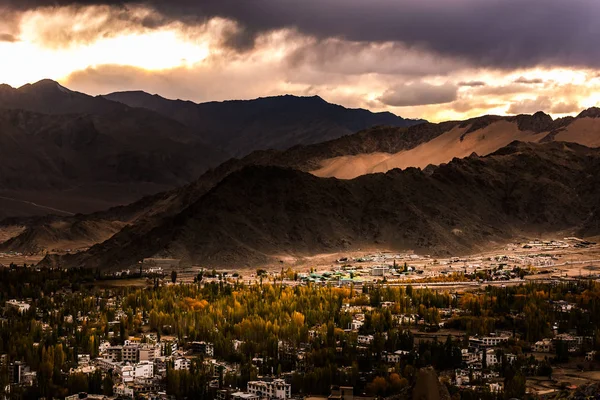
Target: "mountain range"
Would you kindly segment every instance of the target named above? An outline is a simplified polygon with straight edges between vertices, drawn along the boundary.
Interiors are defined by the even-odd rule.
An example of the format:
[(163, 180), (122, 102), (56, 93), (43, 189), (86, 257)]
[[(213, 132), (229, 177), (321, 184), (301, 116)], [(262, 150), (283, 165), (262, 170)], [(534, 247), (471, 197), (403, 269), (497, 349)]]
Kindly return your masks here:
[[(0, 218), (31, 215), (88, 213), (132, 202), (144, 196), (174, 188), (192, 181), (208, 170), (231, 158), (231, 154), (240, 154), (254, 149), (285, 148), (334, 138), (376, 125), (411, 125), (422, 121), (405, 120), (390, 113), (375, 114), (365, 110), (350, 110), (314, 97), (305, 98), (286, 96), (238, 102), (209, 103), (204, 105), (180, 101), (172, 101), (139, 92), (123, 93), (95, 97), (70, 90), (51, 80), (44, 80), (15, 89), (7, 85), (0, 85), (0, 198)], [(144, 99), (152, 99), (147, 108)], [(112, 99), (136, 104), (129, 105)], [(236, 146), (234, 136), (240, 140)]]
[[(205, 105), (169, 100), (136, 92), (94, 98), (66, 90), (54, 82), (39, 83), (51, 93), (75, 97), (74, 104), (82, 114), (51, 113), (52, 109), (5, 110), (7, 126), (21, 126), (15, 136), (51, 138), (56, 147), (63, 149), (66, 137), (69, 157), (78, 157), (82, 167), (70, 173), (89, 181), (132, 182), (151, 180), (155, 184), (170, 184), (176, 188), (149, 195), (131, 203), (87, 214), (4, 219), (0, 224), (0, 251), (49, 252), (43, 264), (97, 268), (123, 268), (149, 257), (172, 257), (190, 264), (239, 267), (275, 262), (282, 257), (300, 257), (312, 254), (362, 248), (411, 249), (432, 254), (463, 254), (522, 236), (562, 232), (586, 236), (600, 235), (598, 178), (600, 133), (600, 109), (591, 108), (574, 117), (553, 120), (548, 114), (508, 116), (484, 116), (463, 121), (416, 124), (408, 127), (378, 126), (318, 143), (299, 144), (286, 149), (260, 149), (240, 158), (232, 158), (202, 172), (168, 157), (157, 159), (158, 172), (134, 173), (145, 169), (118, 162), (104, 171), (92, 155), (109, 151), (112, 146), (86, 139), (88, 132), (114, 133), (113, 141), (133, 138), (125, 147), (149, 150), (135, 144), (147, 132), (176, 156), (195, 146), (217, 152), (215, 138), (200, 136), (192, 122), (168, 116), (179, 107), (189, 110), (181, 115), (196, 115)], [(4, 185), (62, 187), (68, 167), (58, 171), (45, 166), (34, 174), (20, 178), (18, 170), (5, 166)], [(283, 97), (244, 102), (208, 103), (238, 110), (242, 104), (261, 111), (265, 126), (276, 127), (282, 109), (275, 108), (271, 117), (264, 104), (316, 102), (330, 108), (322, 99)], [(92, 101), (99, 101), (98, 113), (84, 111)], [(11, 150), (16, 165), (23, 149), (16, 147)], [(48, 141), (34, 142), (36, 149), (46, 149)], [(292, 142), (299, 139), (292, 129), (289, 137)], [(230, 120), (229, 127), (245, 125)], [(304, 131), (303, 122), (297, 121), (299, 131)], [(57, 110), (67, 109), (57, 100)], [(119, 98), (130, 105), (113, 101)]]
[(308, 145), (327, 141), (351, 134), (370, 127), (381, 125), (396, 127), (404, 127), (414, 125), (426, 121), (405, 119), (388, 112), (374, 113), (361, 109), (350, 109), (337, 105), (328, 103), (318, 96), (308, 97), (300, 97), (288, 95), (244, 101), (240, 100), (197, 104), (190, 101), (169, 100), (160, 96), (138, 91), (113, 93), (102, 97), (135, 107), (148, 109), (173, 119), (199, 132), (208, 143), (227, 152), (236, 157), (242, 157), (256, 150), (272, 149), (284, 150), (295, 145)]
[(146, 257), (173, 257), (194, 265), (241, 267), (272, 263), (281, 257), (303, 256), (361, 248), (410, 249), (436, 255), (464, 254), (490, 245), (504, 243), (515, 237), (536, 235), (540, 232), (573, 232), (585, 236), (596, 234), (591, 227), (597, 223), (597, 206), (600, 202), (600, 150), (565, 142), (534, 143), (514, 142), (485, 157), (474, 155), (424, 170), (413, 168), (366, 175), (350, 180), (318, 177), (295, 169), (272, 166), (247, 166), (230, 174), (200, 197), (158, 218), (144, 219), (126, 227), (106, 241), (78, 254), (47, 258), (44, 263), (95, 268), (129, 266)]

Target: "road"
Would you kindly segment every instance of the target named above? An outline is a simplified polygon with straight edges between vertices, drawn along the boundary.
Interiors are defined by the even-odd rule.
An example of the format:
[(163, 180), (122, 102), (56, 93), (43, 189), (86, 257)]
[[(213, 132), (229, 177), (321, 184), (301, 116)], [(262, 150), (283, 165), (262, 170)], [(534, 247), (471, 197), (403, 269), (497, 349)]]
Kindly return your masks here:
[(76, 214), (67, 211), (55, 208), (42, 205), (29, 201), (12, 198), (3, 196), (0, 196), (0, 200), (5, 200), (10, 201), (17, 202), (30, 205), (39, 208), (47, 210), (52, 212), (59, 213), (65, 215), (72, 216)]

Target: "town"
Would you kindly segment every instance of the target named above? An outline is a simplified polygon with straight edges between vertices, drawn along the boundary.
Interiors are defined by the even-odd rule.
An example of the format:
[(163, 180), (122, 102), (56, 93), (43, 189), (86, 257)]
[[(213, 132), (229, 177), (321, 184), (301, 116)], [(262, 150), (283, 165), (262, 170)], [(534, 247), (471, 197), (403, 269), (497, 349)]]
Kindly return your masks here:
[[(567, 391), (598, 390), (600, 351), (600, 285), (591, 268), (585, 275), (563, 255), (540, 253), (433, 260), (426, 256), (380, 254), (338, 259), (327, 269), (299, 272), (290, 269), (230, 272), (201, 270), (191, 279), (182, 279), (174, 269), (170, 274), (155, 266), (135, 272), (101, 274), (97, 271), (46, 269), (14, 264), (0, 268), (0, 283), (4, 308), (0, 329), (2, 336), (2, 393), (5, 398), (111, 399), (116, 398), (179, 399), (188, 398), (245, 399), (336, 398), (385, 398), (402, 394), (418, 380), (419, 372), (429, 367), (451, 399), (495, 399), (531, 396), (544, 399)], [(551, 272), (561, 264), (576, 271), (575, 275)], [(567, 247), (559, 243), (544, 252), (564, 251)], [(595, 244), (587, 243), (592, 252), (587, 259), (595, 257)]]

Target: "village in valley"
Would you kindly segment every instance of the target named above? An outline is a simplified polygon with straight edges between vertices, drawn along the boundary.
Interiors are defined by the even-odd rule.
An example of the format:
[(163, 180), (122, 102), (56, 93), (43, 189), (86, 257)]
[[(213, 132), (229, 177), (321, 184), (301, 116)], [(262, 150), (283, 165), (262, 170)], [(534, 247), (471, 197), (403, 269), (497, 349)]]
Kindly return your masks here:
[(497, 252), (445, 259), (411, 253), (378, 252), (340, 257), (312, 266), (240, 270), (176, 269), (148, 261), (128, 270), (99, 274), (95, 271), (44, 269), (12, 262), (0, 269), (4, 309), (0, 330), (3, 336), (2, 360), (2, 388), (5, 398), (44, 396), (72, 399), (146, 398), (151, 399), (209, 398), (240, 400), (308, 398), (352, 399), (396, 397), (416, 381), (420, 371), (429, 367), (451, 399), (496, 399), (528, 395), (551, 399), (564, 391), (600, 390), (600, 309), (600, 287), (596, 264), (600, 254), (597, 244), (575, 238), (549, 241), (532, 241), (510, 245)]

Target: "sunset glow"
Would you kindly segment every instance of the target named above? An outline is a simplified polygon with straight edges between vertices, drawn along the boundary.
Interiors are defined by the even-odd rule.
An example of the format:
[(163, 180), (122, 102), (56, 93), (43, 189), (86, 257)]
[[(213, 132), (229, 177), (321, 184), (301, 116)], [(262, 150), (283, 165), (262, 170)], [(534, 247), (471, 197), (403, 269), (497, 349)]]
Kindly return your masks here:
[(248, 33), (240, 21), (219, 17), (191, 19), (167, 17), (151, 7), (136, 5), (125, 9), (108, 5), (94, 6), (70, 6), (32, 9), (20, 14), (16, 21), (0, 23), (0, 52), (2, 59), (0, 74), (2, 82), (17, 86), (46, 78), (55, 79), (74, 89), (92, 94), (102, 94), (117, 90), (143, 90), (169, 97), (203, 101), (248, 98), (280, 94), (319, 95), (329, 101), (352, 107), (362, 107), (377, 111), (390, 111), (403, 116), (433, 120), (460, 119), (488, 113), (499, 114), (529, 113), (542, 110), (558, 117), (577, 114), (581, 109), (599, 104), (600, 81), (596, 67), (583, 65), (565, 66), (542, 61), (528, 67), (511, 68), (486, 62), (479, 66), (465, 56), (434, 50), (432, 46), (399, 41), (354, 40), (350, 37), (318, 37), (295, 26), (285, 26), (253, 33), (252, 44), (245, 43)]

